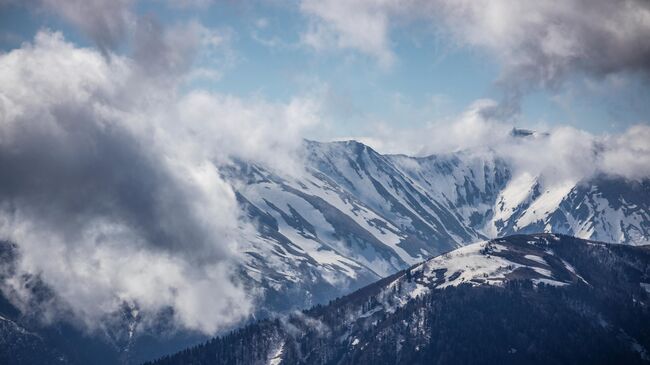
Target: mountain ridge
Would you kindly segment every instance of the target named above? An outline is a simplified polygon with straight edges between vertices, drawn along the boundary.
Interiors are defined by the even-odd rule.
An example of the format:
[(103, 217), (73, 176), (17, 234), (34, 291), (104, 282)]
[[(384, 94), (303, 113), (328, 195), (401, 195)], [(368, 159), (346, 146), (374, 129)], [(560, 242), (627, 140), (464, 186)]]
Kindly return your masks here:
[[(242, 250), (257, 256), (246, 261), (245, 266), (277, 278), (276, 286), (282, 292), (282, 280), (304, 285), (320, 281), (323, 285), (351, 290), (390, 274), (431, 256), (480, 240), (519, 233), (552, 232), (611, 242), (646, 244), (650, 233), (650, 181), (639, 182), (606, 176), (597, 176), (590, 180), (547, 186), (541, 177), (523, 174), (514, 175), (508, 163), (492, 154), (480, 155), (468, 151), (422, 157), (410, 157), (403, 155), (383, 155), (358, 141), (328, 142), (305, 141), (302, 152), (306, 172), (298, 176), (280, 175), (255, 164), (235, 162), (224, 175), (250, 210), (248, 216), (254, 222), (259, 222), (259, 238), (265, 243), (256, 243)], [(300, 308), (328, 300), (310, 291), (307, 301), (292, 307)], [(295, 262), (309, 266), (311, 274), (301, 274)], [(266, 250), (266, 257), (278, 256), (263, 263), (258, 256)], [(278, 247), (270, 252), (266, 247)]]
[[(478, 154), (468, 151), (422, 157), (399, 155), (384, 155), (357, 141), (326, 143), (306, 141), (301, 150), (305, 172), (300, 174), (284, 173), (250, 161), (236, 160), (229, 164), (216, 167), (226, 182), (230, 184), (240, 207), (253, 229), (243, 229), (238, 233), (239, 251), (235, 265), (235, 277), (250, 293), (254, 293), (256, 306), (251, 319), (272, 317), (276, 314), (326, 303), (332, 299), (354, 291), (425, 260), (476, 242), (512, 234), (542, 232), (577, 234), (598, 240), (632, 244), (647, 244), (650, 233), (650, 180), (636, 181), (602, 175), (568, 186), (548, 187), (539, 176), (517, 174), (508, 163), (494, 154)], [(142, 328), (130, 314), (134, 307), (115, 315), (119, 320), (101, 342), (115, 343), (127, 363), (140, 362), (206, 339), (207, 335), (188, 331), (169, 338), (156, 338), (158, 329)], [(171, 309), (155, 318), (168, 321), (173, 313)]]
[[(276, 319), (262, 321), (203, 344), (148, 364), (167, 365), (181, 363), (204, 364), (210, 363), (255, 364), (393, 364), (455, 363), (549, 363), (610, 363), (614, 361), (649, 363), (650, 334), (646, 325), (650, 320), (650, 247), (621, 246), (551, 234), (509, 236), (464, 247), (426, 261), (322, 306)], [(450, 271), (454, 267), (469, 270), (485, 268), (482, 261), (507, 260), (496, 272), (503, 274), (503, 280), (485, 281), (459, 280), (465, 273), (458, 271), (441, 281), (440, 262)], [(418, 290), (418, 285), (426, 282), (431, 291)], [(484, 272), (477, 270), (475, 278), (482, 278)], [(251, 350), (241, 353), (242, 346)], [(462, 262), (470, 257), (470, 265)]]

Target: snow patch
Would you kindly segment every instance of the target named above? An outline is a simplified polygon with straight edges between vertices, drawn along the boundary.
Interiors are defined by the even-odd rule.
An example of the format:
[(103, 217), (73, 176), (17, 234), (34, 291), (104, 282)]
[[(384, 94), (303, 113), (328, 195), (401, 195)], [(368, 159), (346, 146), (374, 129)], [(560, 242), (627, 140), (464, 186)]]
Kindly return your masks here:
[(534, 255), (533, 255), (527, 254), (529, 255), (525, 255), (524, 258), (541, 264), (546, 266), (548, 265), (546, 261), (541, 257)]
[(274, 352), (273, 352), (268, 361), (268, 365), (280, 365), (282, 361), (282, 355), (284, 350), (284, 346), (285, 344), (283, 341)]
[(532, 282), (536, 285), (540, 284), (541, 283), (548, 285), (555, 286), (565, 286), (570, 284), (568, 283), (567, 283), (555, 280), (543, 278), (535, 278), (537, 279), (532, 279)]

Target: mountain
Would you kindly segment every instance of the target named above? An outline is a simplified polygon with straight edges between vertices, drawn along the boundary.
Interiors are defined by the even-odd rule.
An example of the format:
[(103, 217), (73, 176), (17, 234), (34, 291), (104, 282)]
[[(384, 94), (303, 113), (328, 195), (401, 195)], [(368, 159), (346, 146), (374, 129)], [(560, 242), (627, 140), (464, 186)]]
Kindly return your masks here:
[[(586, 180), (557, 182), (542, 175), (538, 176), (517, 172), (509, 163), (490, 151), (467, 151), (423, 157), (384, 155), (361, 143), (353, 141), (324, 143), (305, 141), (297, 155), (302, 164), (297, 171), (278, 170), (250, 161), (238, 160), (217, 167), (223, 178), (232, 186), (242, 210), (253, 228), (239, 231), (241, 259), (236, 265), (241, 282), (259, 296), (254, 318), (264, 318), (289, 311), (318, 305), (392, 275), (427, 259), (478, 241), (520, 233), (550, 232), (633, 246), (650, 244), (650, 180), (634, 181), (612, 176), (597, 176)], [(97, 333), (88, 334), (62, 320), (54, 323), (40, 323), (32, 318), (27, 318), (7, 300), (11, 293), (3, 293), (4, 306), (0, 307), (0, 336), (8, 352), (34, 356), (32, 349), (42, 349), (48, 358), (63, 358), (72, 363), (87, 363), (94, 353), (101, 353), (106, 362), (138, 363), (207, 340), (207, 336), (195, 333), (176, 332), (165, 325), (166, 313), (161, 314), (156, 328), (145, 330), (138, 326), (128, 307), (111, 319), (113, 323)], [(38, 278), (28, 278), (29, 288), (53, 295)], [(520, 132), (516, 138), (545, 138), (530, 132)], [(85, 345), (74, 349), (76, 343), (96, 343), (101, 350)], [(10, 260), (0, 263), (0, 273), (7, 272)], [(62, 337), (72, 339), (63, 345), (55, 340)]]
[[(277, 172), (249, 162), (239, 161), (220, 169), (225, 179), (231, 183), (244, 210), (257, 229), (242, 239), (245, 258), (242, 263), (242, 275), (252, 287), (263, 289), (265, 297), (261, 313), (275, 312), (322, 303), (337, 295), (346, 293), (428, 258), (473, 242), (512, 234), (544, 232), (566, 234), (582, 238), (634, 245), (650, 244), (650, 179), (639, 182), (611, 176), (601, 176), (579, 181), (554, 181), (546, 176), (515, 172), (510, 164), (491, 152), (466, 151), (425, 157), (412, 157), (401, 155), (382, 155), (366, 145), (354, 141), (323, 143), (306, 141), (300, 154), (305, 171), (292, 174)], [(531, 133), (520, 133), (519, 138), (531, 138)]]
[[(500, 161), (464, 160), (457, 156), (446, 158), (413, 159), (401, 156), (385, 156), (358, 142), (317, 143), (306, 142), (304, 152), (305, 172), (296, 176), (280, 175), (261, 166), (240, 162), (220, 170), (236, 191), (240, 203), (258, 229), (255, 235), (244, 238), (246, 258), (243, 273), (256, 286), (264, 287), (268, 298), (282, 298), (273, 310), (305, 307), (328, 300), (346, 290), (351, 290), (372, 282), (429, 257), (487, 237), (477, 227), (477, 215), (485, 215), (493, 196), (503, 188), (509, 177), (507, 167)], [(414, 176), (413, 163), (424, 165), (422, 174)], [(287, 297), (297, 298), (298, 302), (286, 302)]]
[(148, 364), (153, 365), (194, 364), (410, 364), (510, 363), (605, 364), (616, 363), (637, 364), (650, 363), (650, 248), (608, 244), (552, 234), (510, 236), (473, 244), (425, 261), (325, 305), (271, 320), (265, 320)]

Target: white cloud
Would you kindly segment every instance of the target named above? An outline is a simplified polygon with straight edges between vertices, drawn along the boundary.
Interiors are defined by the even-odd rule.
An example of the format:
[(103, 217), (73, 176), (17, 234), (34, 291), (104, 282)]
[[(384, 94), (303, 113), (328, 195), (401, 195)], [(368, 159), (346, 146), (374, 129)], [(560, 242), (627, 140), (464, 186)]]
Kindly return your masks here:
[(353, 1), (346, 1), (328, 0), (324, 1), (314, 0), (303, 0), (300, 5), (300, 10), (312, 18), (310, 28), (302, 36), (302, 42), (307, 45), (319, 50), (335, 47), (353, 49), (375, 57), (385, 66), (390, 66), (394, 61), (395, 56), (390, 48), (389, 33), (389, 10), (399, 5), (398, 1), (386, 0), (375, 1), (371, 0)]
[(288, 103), (279, 105), (260, 100), (246, 101), (235, 97), (202, 91), (194, 91), (181, 98), (178, 105), (178, 118), (185, 122), (184, 128), (197, 131), (193, 137), (191, 143), (198, 143), (210, 150), (213, 157), (223, 163), (230, 157), (262, 163), (270, 168), (285, 172), (301, 173), (301, 165), (296, 152), (302, 145), (302, 131), (318, 123), (318, 104), (310, 99), (295, 98)]
[(375, 132), (364, 136), (352, 138), (363, 142), (383, 153), (402, 153), (419, 156), (434, 154), (443, 154), (461, 151), (489, 157), (498, 157), (508, 162), (516, 174), (525, 173), (535, 176), (541, 176), (548, 183), (576, 182), (603, 174), (637, 180), (650, 178), (650, 146), (647, 142), (650, 138), (650, 125), (644, 124), (636, 125), (619, 134), (596, 135), (568, 126), (560, 126), (552, 128), (546, 132), (538, 132), (530, 136), (514, 136), (512, 133), (514, 125), (494, 117), (493, 109), (499, 106), (494, 100), (478, 100), (457, 117), (430, 124), (426, 127), (413, 129), (397, 129), (385, 125), (377, 127)]
[(30, 308), (20, 274), (38, 275), (56, 294), (56, 303), (48, 303), (46, 315), (59, 315), (65, 311), (92, 330), (124, 305), (137, 306), (145, 318), (172, 307), (177, 325), (210, 333), (245, 318), (252, 309), (252, 298), (235, 279), (232, 269), (237, 262), (240, 233), (250, 228), (241, 218), (233, 190), (220, 176), (215, 164), (226, 163), (232, 158), (242, 158), (285, 169), (296, 165), (294, 149), (300, 144), (301, 128), (317, 122), (315, 103), (300, 98), (286, 104), (274, 104), (259, 100), (249, 100), (199, 91), (180, 96), (177, 89), (182, 73), (175, 79), (159, 76), (170, 66), (163, 62), (157, 73), (141, 73), (141, 62), (112, 54), (108, 58), (91, 49), (78, 48), (64, 41), (60, 33), (40, 32), (33, 43), (0, 56), (0, 167), (5, 177), (0, 185), (0, 237), (17, 243), (21, 254), (15, 276), (5, 281), (3, 290), (26, 310), (46, 310)]
[(610, 171), (613, 173), (638, 179), (650, 177), (650, 125), (637, 125), (631, 127), (621, 135), (608, 136), (602, 143), (603, 153), (602, 163), (604, 171)]
[(440, 1), (441, 9), (437, 11), (445, 20), (445, 24), (461, 42), (474, 46), (482, 47), (492, 52), (504, 65), (503, 81), (523, 87), (554, 87), (576, 72), (599, 76), (625, 71), (650, 71), (650, 6), (645, 1), (629, 0), (614, 3), (606, 0), (590, 1), (579, 0), (547, 2), (531, 1), (498, 0), (487, 2), (459, 1)]
[(507, 137), (513, 125), (492, 119), (484, 116), (499, 105), (495, 101), (488, 99), (483, 99), (473, 102), (460, 116), (453, 118), (444, 118), (436, 122), (432, 122), (422, 128), (399, 128), (386, 124), (377, 124), (373, 126), (374, 132), (364, 136), (353, 137), (364, 142), (384, 153), (403, 154), (420, 156), (437, 153), (446, 153), (469, 149), (477, 149), (486, 148), (502, 141)]
[(512, 88), (555, 87), (571, 74), (577, 72), (600, 76), (625, 71), (650, 71), (650, 5), (644, 0), (626, 0), (621, 2), (576, 0), (562, 1), (504, 0), (484, 1), (462, 0), (365, 0), (361, 1), (329, 0), (320, 1), (302, 0), (300, 9), (310, 20), (309, 27), (303, 36), (305, 43), (318, 48), (334, 47), (353, 49), (375, 57), (382, 63), (390, 63), (394, 58), (391, 34), (393, 29), (418, 20), (427, 20), (461, 44), (482, 48), (492, 53), (503, 65), (503, 81)]

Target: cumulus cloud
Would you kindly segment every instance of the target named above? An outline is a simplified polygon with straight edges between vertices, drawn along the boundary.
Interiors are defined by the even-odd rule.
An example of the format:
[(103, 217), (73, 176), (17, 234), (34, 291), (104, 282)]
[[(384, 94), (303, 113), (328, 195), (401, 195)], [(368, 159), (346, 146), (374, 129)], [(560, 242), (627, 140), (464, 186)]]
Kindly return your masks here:
[(283, 173), (298, 174), (302, 172), (302, 162), (298, 153), (302, 145), (302, 136), (305, 130), (319, 123), (319, 103), (309, 98), (295, 98), (285, 104), (280, 105), (260, 100), (246, 101), (235, 97), (202, 91), (195, 91), (182, 98), (178, 106), (179, 117), (189, 122), (188, 127), (196, 132), (191, 143), (199, 143), (209, 146), (215, 156), (231, 156), (248, 161), (262, 163), (267, 167)]
[[(116, 55), (105, 57), (93, 49), (78, 48), (65, 41), (59, 33), (40, 32), (33, 43), (0, 56), (0, 168), (4, 173), (0, 186), (0, 238), (17, 243), (20, 255), (15, 275), (4, 281), (3, 291), (28, 312), (29, 294), (19, 278), (38, 277), (54, 291), (58, 304), (51, 311), (65, 310), (90, 329), (124, 306), (137, 308), (144, 317), (172, 308), (177, 325), (209, 333), (244, 319), (251, 311), (253, 299), (233, 276), (233, 264), (237, 263), (239, 233), (251, 228), (240, 216), (233, 190), (220, 176), (217, 166), (237, 157), (271, 163), (290, 164), (300, 127), (315, 120), (315, 105), (301, 99), (285, 104), (274, 104), (197, 91), (179, 95), (170, 79), (163, 79), (168, 88), (161, 88), (159, 74), (143, 74), (138, 60)], [(161, 65), (160, 73), (175, 66), (175, 61)], [(277, 130), (290, 131), (280, 135)]]
[(628, 0), (613, 2), (604, 0), (590, 1), (580, 0), (544, 2), (530, 1), (499, 0), (487, 2), (459, 1), (442, 1), (434, 13), (442, 17), (445, 24), (461, 43), (488, 49), (503, 65), (503, 72), (500, 81), (514, 97), (533, 88), (556, 88), (569, 78), (577, 74), (583, 74), (600, 78), (611, 74), (640, 71), (646, 74), (650, 73), (650, 4), (643, 0)]
[(500, 81), (515, 108), (520, 95), (534, 88), (555, 88), (568, 78), (577, 73), (600, 77), (621, 72), (650, 72), (650, 3), (644, 0), (607, 1), (603, 0), (536, 1), (504, 0), (486, 1), (458, 0), (365, 0), (361, 1), (327, 0), (322, 1), (302, 0), (300, 9), (311, 21), (303, 36), (306, 44), (319, 48), (328, 47), (351, 48), (375, 57), (382, 63), (393, 60), (391, 30), (414, 21), (427, 21), (461, 45), (466, 45), (486, 50), (502, 63), (503, 71)]

